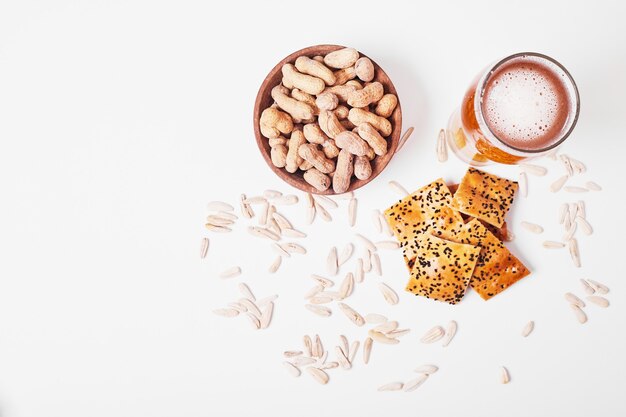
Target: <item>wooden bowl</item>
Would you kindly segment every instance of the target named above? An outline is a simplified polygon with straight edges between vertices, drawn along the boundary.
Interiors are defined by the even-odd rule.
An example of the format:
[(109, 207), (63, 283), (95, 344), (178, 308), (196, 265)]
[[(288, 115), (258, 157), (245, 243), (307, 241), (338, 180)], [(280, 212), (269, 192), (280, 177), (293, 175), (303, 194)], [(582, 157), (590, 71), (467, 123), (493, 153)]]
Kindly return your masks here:
[[(268, 73), (259, 90), (255, 102), (253, 119), (256, 141), (263, 157), (270, 168), (282, 179), (289, 184), (303, 191), (318, 194), (334, 194), (332, 186), (325, 191), (320, 191), (306, 182), (303, 177), (303, 172), (299, 170), (292, 174), (288, 172), (283, 168), (277, 168), (272, 164), (268, 139), (263, 136), (260, 131), (260, 119), (262, 111), (272, 105), (271, 89), (282, 82), (282, 66), (287, 63), (294, 63), (299, 56), (307, 56), (311, 58), (317, 55), (324, 55), (345, 47), (337, 45), (318, 45), (302, 49), (293, 53), (282, 60)], [(396, 151), (401, 133), (402, 115), (399, 98), (396, 89), (387, 74), (372, 59), (375, 69), (375, 76), (374, 81), (380, 82), (384, 87), (385, 93), (395, 94), (398, 99), (398, 105), (389, 119), (392, 126), (392, 134), (386, 138), (388, 143), (388, 151), (385, 155), (376, 157), (372, 162), (372, 174), (367, 180), (360, 180), (353, 176), (348, 191), (353, 191), (367, 184), (379, 175), (387, 165)]]

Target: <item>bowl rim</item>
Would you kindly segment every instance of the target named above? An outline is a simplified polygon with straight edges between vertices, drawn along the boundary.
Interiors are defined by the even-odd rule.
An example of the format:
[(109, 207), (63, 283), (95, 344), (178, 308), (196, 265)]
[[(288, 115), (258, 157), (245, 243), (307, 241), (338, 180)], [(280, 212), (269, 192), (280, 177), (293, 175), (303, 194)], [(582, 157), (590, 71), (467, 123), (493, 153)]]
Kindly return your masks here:
[[(302, 174), (288, 172), (284, 169), (275, 167), (272, 162), (270, 153), (264, 148), (262, 142), (268, 140), (260, 133), (260, 116), (262, 112), (261, 103), (267, 90), (274, 87), (269, 85), (272, 78), (281, 71), (283, 64), (292, 63), (300, 56), (311, 56), (322, 54), (345, 48), (345, 46), (333, 44), (320, 44), (306, 47), (293, 52), (278, 62), (267, 74), (261, 84), (257, 93), (253, 109), (253, 124), (256, 143), (263, 158), (271, 170), (286, 183), (301, 191), (321, 195), (335, 195), (332, 185), (325, 191), (318, 190), (303, 179)], [(385, 88), (385, 94), (392, 93), (397, 97), (398, 102), (394, 111), (388, 118), (393, 124), (393, 129), (388, 140), (389, 145), (388, 152), (389, 157), (380, 162), (382, 164), (373, 169), (372, 175), (365, 180), (360, 180), (353, 177), (346, 193), (357, 190), (374, 180), (388, 165), (396, 152), (402, 128), (402, 114), (400, 98), (391, 78), (377, 62), (359, 50), (360, 57), (367, 57), (372, 61), (377, 72), (381, 73), (386, 79)]]

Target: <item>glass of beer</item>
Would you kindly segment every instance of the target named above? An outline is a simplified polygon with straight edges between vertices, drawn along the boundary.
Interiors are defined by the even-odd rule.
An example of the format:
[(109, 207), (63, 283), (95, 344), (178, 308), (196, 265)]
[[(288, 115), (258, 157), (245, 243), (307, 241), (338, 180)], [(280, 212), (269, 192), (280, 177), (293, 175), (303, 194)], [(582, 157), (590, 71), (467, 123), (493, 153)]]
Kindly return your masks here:
[(466, 93), (460, 107), (450, 118), (446, 133), (447, 144), (460, 158), (471, 165), (480, 166), (492, 163), (516, 164), (528, 159), (544, 155), (559, 146), (571, 133), (577, 122), (580, 106), (577, 86), (568, 71), (555, 60), (542, 54), (525, 52), (509, 56), (490, 66), (476, 78)]

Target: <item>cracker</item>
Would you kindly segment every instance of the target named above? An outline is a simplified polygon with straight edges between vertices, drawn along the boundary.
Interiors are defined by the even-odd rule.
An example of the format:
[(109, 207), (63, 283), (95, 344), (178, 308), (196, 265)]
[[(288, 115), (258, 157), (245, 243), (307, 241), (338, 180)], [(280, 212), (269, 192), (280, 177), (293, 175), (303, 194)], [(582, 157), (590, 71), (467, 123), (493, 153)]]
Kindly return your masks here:
[(464, 295), (468, 286), (480, 252), (480, 248), (472, 245), (447, 241), (427, 233), (423, 233), (415, 237), (416, 255), (415, 264), (411, 271), (411, 277), (405, 289), (416, 295), (421, 295), (432, 299), (454, 304), (458, 303)]
[(450, 204), (452, 208), (470, 216), (475, 217), (499, 228), (503, 225), (505, 216), (509, 210), (514, 198), (515, 193), (518, 187), (517, 182), (505, 179), (470, 167), (463, 178)]
[[(508, 226), (506, 221), (504, 221), (501, 227), (497, 227), (488, 223), (483, 220), (480, 220), (482, 224), (500, 240), (503, 241), (507, 241), (511, 240), (511, 236), (509, 235)], [(453, 196), (456, 192), (460, 184), (452, 184), (448, 186), (449, 190)], [(469, 216), (461, 212), (462, 219), (467, 223), (474, 219), (474, 217)]]
[(460, 233), (444, 233), (444, 238), (459, 243), (470, 244), (481, 248), (470, 283), (471, 287), (485, 300), (493, 297), (530, 273), (526, 266), (509, 251), (497, 237), (484, 225), (476, 218), (464, 225)]
[(417, 235), (427, 232), (437, 233), (442, 230), (451, 230), (460, 228), (464, 223), (459, 213), (450, 208), (452, 194), (441, 178), (416, 191), (385, 210), (384, 215), (398, 241), (403, 249), (405, 261), (411, 270), (412, 264), (411, 260), (415, 257), (416, 247), (414, 243)]

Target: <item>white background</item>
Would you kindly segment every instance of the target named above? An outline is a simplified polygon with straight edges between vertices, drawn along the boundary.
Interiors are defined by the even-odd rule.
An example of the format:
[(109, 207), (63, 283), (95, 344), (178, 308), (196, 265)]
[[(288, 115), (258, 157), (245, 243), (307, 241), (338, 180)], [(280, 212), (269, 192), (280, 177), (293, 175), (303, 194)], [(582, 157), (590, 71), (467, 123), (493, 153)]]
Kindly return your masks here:
[[(314, 2), (98, 1), (4, 1), (0, 5), (0, 414), (4, 417), (57, 416), (346, 416), (350, 415), (499, 416), (616, 416), (626, 414), (623, 390), (626, 385), (623, 243), (624, 223), (623, 177), (626, 52), (623, 6), (617, 1), (560, 1), (358, 2)], [(380, 240), (370, 221), (371, 209), (388, 207), (397, 197), (386, 184), (393, 178), (412, 190), (439, 177), (457, 182), (467, 167), (453, 157), (444, 165), (435, 161), (434, 138), (479, 70), (497, 58), (527, 49), (553, 55), (571, 71), (581, 91), (582, 109), (579, 124), (562, 151), (585, 162), (590, 170), (571, 184), (595, 180), (605, 191), (583, 195), (594, 235), (579, 238), (583, 269), (574, 269), (566, 251), (542, 250), (541, 241), (561, 237), (556, 215), (561, 201), (575, 201), (580, 195), (547, 193), (547, 186), (563, 172), (560, 166), (546, 159), (549, 175), (531, 179), (529, 199), (518, 201), (509, 217), (517, 238), (509, 247), (529, 265), (534, 274), (487, 303), (472, 292), (456, 307), (414, 297), (402, 291), (407, 275), (399, 252), (381, 253), (385, 281), (401, 294), (400, 304), (387, 306), (375, 287), (380, 278), (370, 274), (348, 302), (360, 311), (385, 313), (413, 331), (396, 346), (375, 346), (369, 366), (358, 361), (351, 371), (332, 370), (328, 386), (317, 385), (307, 374), (295, 380), (281, 366), (283, 350), (300, 348), (303, 333), (319, 333), (328, 348), (336, 346), (339, 333), (363, 340), (367, 329), (354, 327), (337, 310), (330, 319), (315, 317), (304, 309), (303, 293), (311, 286), (310, 273), (323, 273), (328, 247), (352, 241), (354, 230)], [(291, 192), (266, 166), (253, 142), (252, 109), (257, 89), (272, 65), (296, 49), (319, 43), (349, 44), (374, 58), (390, 75), (399, 91), (405, 127), (416, 126), (412, 139), (381, 176), (360, 192), (358, 224), (352, 231), (347, 225), (345, 201), (333, 213), (334, 223), (304, 226), (304, 204), (280, 210), (310, 236), (303, 242), (310, 254), (288, 259), (275, 277), (265, 271), (275, 255), (267, 243), (247, 235), (243, 219), (232, 235), (212, 235), (208, 259), (198, 257), (206, 203), (214, 199), (235, 202), (242, 191), (254, 196), (268, 187)], [(224, 319), (210, 312), (239, 297), (236, 282), (247, 282), (258, 296), (279, 294), (273, 322), (269, 330), (253, 332), (245, 318)], [(589, 323), (580, 326), (562, 297), (567, 290), (582, 296), (578, 278), (594, 278), (610, 286), (611, 308), (588, 307)], [(377, 393), (379, 384), (413, 378), (413, 367), (432, 362), (441, 369), (414, 393)], [(448, 348), (418, 343), (425, 330), (452, 319), (459, 321), (459, 334)], [(244, 274), (230, 281), (217, 278), (218, 271), (241, 264)], [(521, 219), (543, 224), (543, 236), (532, 235), (518, 227)], [(528, 319), (537, 322), (535, 332), (525, 340), (519, 333)], [(516, 167), (490, 167), (491, 171), (516, 179)], [(499, 384), (499, 366), (510, 368), (511, 384)]]

